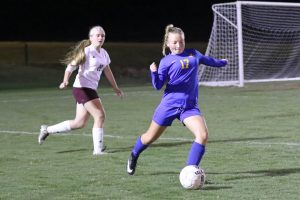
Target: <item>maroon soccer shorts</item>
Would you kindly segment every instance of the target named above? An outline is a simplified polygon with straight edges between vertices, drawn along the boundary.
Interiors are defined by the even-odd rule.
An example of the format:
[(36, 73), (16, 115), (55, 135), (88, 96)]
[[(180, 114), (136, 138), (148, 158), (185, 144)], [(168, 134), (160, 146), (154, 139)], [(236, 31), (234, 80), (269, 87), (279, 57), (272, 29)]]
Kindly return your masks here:
[(77, 102), (77, 103), (81, 104), (85, 104), (85, 103), (94, 99), (100, 98), (99, 97), (96, 90), (94, 90), (90, 88), (75, 88), (74, 86), (73, 91), (73, 95), (75, 99)]

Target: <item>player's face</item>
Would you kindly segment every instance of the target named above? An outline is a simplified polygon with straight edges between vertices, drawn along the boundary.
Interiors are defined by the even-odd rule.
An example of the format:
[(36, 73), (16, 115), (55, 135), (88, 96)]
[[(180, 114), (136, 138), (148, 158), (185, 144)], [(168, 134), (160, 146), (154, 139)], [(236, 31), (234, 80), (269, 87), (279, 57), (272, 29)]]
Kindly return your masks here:
[(184, 36), (183, 34), (175, 33), (169, 33), (168, 38), (167, 45), (169, 48), (172, 54), (179, 54), (183, 52), (185, 47), (185, 43)]
[(90, 36), (90, 40), (93, 46), (97, 47), (100, 46), (100, 48), (103, 44), (105, 40), (105, 33), (103, 31), (95, 30), (97, 31), (93, 31)]

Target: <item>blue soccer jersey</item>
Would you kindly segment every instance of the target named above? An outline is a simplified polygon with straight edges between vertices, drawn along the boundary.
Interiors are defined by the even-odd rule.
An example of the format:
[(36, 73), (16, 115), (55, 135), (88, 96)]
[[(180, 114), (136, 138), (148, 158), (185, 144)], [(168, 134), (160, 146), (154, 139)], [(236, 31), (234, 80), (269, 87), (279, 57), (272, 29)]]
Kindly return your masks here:
[(194, 49), (186, 49), (180, 54), (170, 54), (161, 59), (159, 66), (158, 71), (152, 73), (152, 83), (155, 89), (160, 90), (167, 81), (166, 86), (161, 103), (162, 105), (176, 107), (186, 108), (190, 108), (198, 106), (198, 70), (199, 64), (203, 64), (214, 67), (221, 67), (227, 64), (227, 60), (221, 60), (213, 58), (203, 55), (198, 51)]

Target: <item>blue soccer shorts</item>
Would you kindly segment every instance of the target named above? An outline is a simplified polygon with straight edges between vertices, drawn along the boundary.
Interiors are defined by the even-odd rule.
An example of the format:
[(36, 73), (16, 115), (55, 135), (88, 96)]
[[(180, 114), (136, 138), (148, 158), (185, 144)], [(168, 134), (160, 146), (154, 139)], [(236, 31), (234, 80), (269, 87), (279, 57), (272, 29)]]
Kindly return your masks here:
[(160, 104), (156, 109), (153, 115), (153, 121), (155, 121), (158, 125), (163, 126), (171, 126), (172, 122), (177, 118), (179, 120), (183, 123), (183, 120), (191, 116), (203, 115), (201, 113), (201, 112), (198, 107), (186, 108), (182, 108), (165, 106)]

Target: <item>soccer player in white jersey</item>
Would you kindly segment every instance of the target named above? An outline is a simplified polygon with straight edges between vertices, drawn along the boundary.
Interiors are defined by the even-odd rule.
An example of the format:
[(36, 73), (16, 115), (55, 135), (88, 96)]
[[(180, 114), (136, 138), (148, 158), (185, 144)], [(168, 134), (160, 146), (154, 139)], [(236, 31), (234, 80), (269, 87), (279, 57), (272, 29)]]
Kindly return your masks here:
[(67, 53), (66, 57), (62, 62), (67, 65), (64, 75), (63, 81), (58, 88), (62, 89), (66, 88), (69, 83), (69, 79), (73, 71), (75, 71), (78, 67), (78, 72), (73, 85), (73, 95), (76, 101), (76, 117), (72, 120), (67, 120), (51, 126), (43, 125), (41, 127), (38, 142), (41, 145), (50, 134), (67, 132), (76, 129), (83, 128), (91, 115), (93, 117), (94, 121), (92, 132), (93, 143), (94, 147), (93, 154), (98, 155), (104, 154), (105, 147), (103, 143), (103, 128), (105, 117), (105, 111), (97, 92), (98, 84), (103, 71), (117, 96), (122, 97), (124, 93), (119, 89), (109, 65), (111, 61), (109, 56), (105, 49), (101, 48), (105, 40), (105, 30), (100, 26), (95, 26), (89, 30), (89, 40), (83, 40), (76, 45), (71, 51)]

